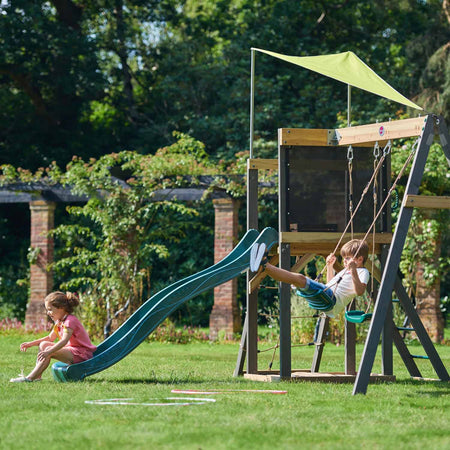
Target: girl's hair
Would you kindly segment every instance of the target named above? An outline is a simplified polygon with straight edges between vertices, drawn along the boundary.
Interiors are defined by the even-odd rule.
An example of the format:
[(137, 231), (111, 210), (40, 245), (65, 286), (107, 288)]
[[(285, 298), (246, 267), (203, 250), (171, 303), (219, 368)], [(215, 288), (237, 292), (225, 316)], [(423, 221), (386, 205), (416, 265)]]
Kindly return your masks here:
[(365, 263), (368, 257), (369, 249), (367, 242), (357, 239), (353, 239), (344, 244), (340, 252), (343, 257), (351, 256), (356, 257), (363, 256), (363, 263)]
[(64, 293), (60, 291), (56, 291), (51, 293), (45, 298), (45, 302), (50, 304), (56, 308), (64, 309), (67, 313), (71, 314), (75, 307), (79, 306), (79, 300), (76, 294), (69, 292)]

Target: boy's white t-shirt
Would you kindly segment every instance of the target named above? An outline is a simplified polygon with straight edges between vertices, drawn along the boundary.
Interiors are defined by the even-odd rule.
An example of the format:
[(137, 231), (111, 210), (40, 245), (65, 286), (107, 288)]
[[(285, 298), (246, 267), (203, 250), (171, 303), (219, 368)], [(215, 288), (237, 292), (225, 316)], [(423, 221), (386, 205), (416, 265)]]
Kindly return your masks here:
[[(336, 303), (332, 310), (326, 312), (327, 316), (334, 317), (338, 315), (356, 295), (353, 284), (351, 273), (349, 269), (344, 269), (337, 274), (325, 285), (334, 291)], [(357, 268), (358, 277), (362, 283), (367, 285), (370, 277), (370, 272), (365, 268)], [(338, 281), (342, 276), (342, 280)]]

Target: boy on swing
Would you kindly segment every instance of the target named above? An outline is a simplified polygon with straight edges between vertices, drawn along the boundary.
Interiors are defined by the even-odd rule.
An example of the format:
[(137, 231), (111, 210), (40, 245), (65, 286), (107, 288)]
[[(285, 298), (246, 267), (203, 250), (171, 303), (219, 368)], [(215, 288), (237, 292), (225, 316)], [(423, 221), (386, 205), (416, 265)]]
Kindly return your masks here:
[(267, 257), (264, 244), (252, 248), (250, 260), (250, 267), (255, 273), (261, 265), (268, 275), (275, 280), (293, 285), (297, 288), (297, 294), (308, 299), (310, 305), (320, 305), (323, 298), (324, 308), (314, 306), (314, 309), (322, 309), (330, 317), (335, 317), (357, 296), (363, 295), (370, 277), (369, 271), (364, 266), (368, 256), (369, 249), (366, 242), (354, 238), (342, 246), (340, 253), (343, 259), (344, 269), (335, 275), (334, 266), (337, 257), (332, 253), (326, 258), (327, 280), (326, 284), (315, 281), (301, 274), (279, 268), (269, 263)]

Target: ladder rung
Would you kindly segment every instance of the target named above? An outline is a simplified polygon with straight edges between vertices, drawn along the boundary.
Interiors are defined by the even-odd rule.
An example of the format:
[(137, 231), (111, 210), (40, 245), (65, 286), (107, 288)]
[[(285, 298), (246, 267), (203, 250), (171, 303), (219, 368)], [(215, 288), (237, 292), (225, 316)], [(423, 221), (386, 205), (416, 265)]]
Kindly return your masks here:
[(392, 299), (392, 302), (395, 303), (399, 303), (399, 299)]
[(414, 328), (408, 327), (398, 327), (396, 328), (400, 331), (415, 331)]
[(411, 353), (411, 357), (413, 358), (420, 359), (429, 359), (429, 357), (428, 356), (420, 355), (412, 355)]

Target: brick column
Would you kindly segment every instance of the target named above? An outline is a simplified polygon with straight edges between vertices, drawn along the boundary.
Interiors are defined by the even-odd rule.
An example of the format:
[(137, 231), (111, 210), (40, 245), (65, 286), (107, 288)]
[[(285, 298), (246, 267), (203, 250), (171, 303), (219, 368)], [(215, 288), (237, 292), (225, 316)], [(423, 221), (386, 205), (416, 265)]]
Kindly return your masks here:
[(26, 328), (30, 328), (39, 327), (47, 322), (47, 317), (43, 301), (46, 295), (51, 292), (53, 285), (53, 276), (52, 272), (47, 270), (47, 265), (53, 261), (54, 248), (53, 239), (48, 237), (48, 233), (54, 226), (54, 218), (55, 202), (37, 201), (30, 202), (31, 218), (31, 239), (30, 248), (38, 250), (37, 259), (30, 267), (30, 296), (25, 318), (25, 324)]
[[(237, 302), (237, 280), (236, 278), (218, 286), (214, 290), (214, 304), (212, 312), (210, 316), (210, 340), (217, 340), (219, 331), (223, 330), (225, 333), (225, 338), (231, 338), (234, 333), (241, 331), (241, 320)], [(230, 198), (225, 199), (217, 199), (213, 201), (215, 212), (215, 227), (214, 258), (216, 264), (232, 251), (237, 240), (238, 230), (238, 202)]]
[[(428, 334), (433, 342), (437, 343), (441, 343), (444, 338), (445, 321), (440, 308), (440, 281), (439, 277), (431, 286), (428, 286), (423, 276), (424, 274), (424, 264), (420, 261), (416, 267), (416, 279), (417, 283), (416, 290), (416, 309), (421, 320)], [(439, 261), (440, 251), (439, 254), (435, 254), (434, 261)]]

